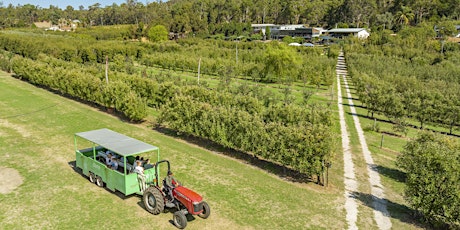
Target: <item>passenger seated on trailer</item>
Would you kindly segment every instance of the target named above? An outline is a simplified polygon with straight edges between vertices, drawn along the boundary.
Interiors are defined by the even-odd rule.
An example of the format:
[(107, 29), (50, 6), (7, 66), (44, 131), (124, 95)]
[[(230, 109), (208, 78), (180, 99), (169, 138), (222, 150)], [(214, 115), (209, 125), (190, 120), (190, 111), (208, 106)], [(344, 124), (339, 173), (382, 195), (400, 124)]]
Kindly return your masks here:
[(106, 165), (110, 167), (112, 164), (112, 154), (110, 152), (106, 155), (105, 159), (107, 160), (105, 161)]
[(135, 160), (133, 164), (135, 168), (137, 166), (137, 162), (140, 161), (140, 157), (138, 155), (137, 157), (136, 155)]
[(115, 155), (116, 154), (110, 153), (112, 152), (107, 151), (108, 153), (106, 157), (105, 158), (105, 162), (106, 166), (112, 169), (117, 170), (118, 168), (118, 161)]
[(154, 165), (150, 164), (150, 159), (147, 159), (145, 162), (143, 167), (145, 168), (143, 169), (149, 169), (154, 167), (152, 166)]
[(118, 169), (118, 159), (116, 157), (112, 156), (112, 162), (110, 166), (111, 169), (116, 170)]

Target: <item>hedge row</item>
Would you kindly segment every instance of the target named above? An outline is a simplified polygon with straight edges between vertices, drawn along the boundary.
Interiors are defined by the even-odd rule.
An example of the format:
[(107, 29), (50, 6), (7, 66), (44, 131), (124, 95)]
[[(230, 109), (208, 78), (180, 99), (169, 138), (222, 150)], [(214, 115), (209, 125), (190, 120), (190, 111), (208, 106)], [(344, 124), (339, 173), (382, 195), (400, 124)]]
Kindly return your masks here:
[(11, 58), (5, 52), (0, 61), (1, 66), (7, 69), (11, 67), (16, 76), (27, 80), (34, 84), (40, 85), (83, 100), (114, 108), (126, 115), (130, 120), (137, 121), (142, 120), (146, 115), (147, 106), (155, 107), (161, 110), (160, 122), (175, 130), (206, 138), (227, 147), (244, 151), (309, 174), (319, 174), (322, 170), (322, 164), (324, 160), (329, 160), (334, 145), (333, 141), (331, 113), (327, 108), (316, 105), (307, 105), (301, 106), (294, 104), (285, 105), (278, 102), (268, 104), (254, 96), (250, 96), (250, 90), (243, 88), (241, 94), (210, 89), (184, 80), (171, 79), (166, 76), (137, 76), (119, 72), (111, 72), (108, 85), (105, 79), (102, 65), (84, 65), (73, 62), (68, 62), (40, 54), (34, 60), (18, 56)]
[(333, 134), (329, 126), (318, 121), (311, 122), (305, 121), (300, 123), (284, 123), (277, 121), (264, 121), (261, 116), (244, 111), (235, 109), (230, 106), (215, 105), (205, 102), (196, 101), (191, 96), (177, 95), (162, 107), (160, 115), (159, 122), (177, 131), (208, 139), (227, 147), (232, 148), (253, 154), (311, 175), (322, 173), (322, 162), (329, 159), (334, 145)]
[(147, 105), (146, 100), (141, 97), (126, 84), (119, 80), (113, 80), (108, 84), (103, 80), (87, 73), (83, 72), (77, 68), (71, 68), (71, 63), (67, 68), (59, 66), (53, 67), (46, 63), (39, 61), (35, 61), (17, 56), (12, 59), (12, 69), (16, 77), (24, 79), (34, 84), (49, 88), (77, 98), (83, 100), (116, 109), (124, 114), (129, 119), (133, 121), (139, 121), (146, 117), (146, 111)]

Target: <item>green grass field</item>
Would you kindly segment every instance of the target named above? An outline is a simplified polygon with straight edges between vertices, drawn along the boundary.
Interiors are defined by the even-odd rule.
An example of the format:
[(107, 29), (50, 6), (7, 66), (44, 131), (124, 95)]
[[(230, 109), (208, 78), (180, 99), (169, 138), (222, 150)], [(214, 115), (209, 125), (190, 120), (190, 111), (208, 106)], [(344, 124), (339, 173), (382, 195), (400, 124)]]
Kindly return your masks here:
[(138, 196), (125, 197), (119, 192), (114, 193), (90, 183), (87, 178), (75, 171), (72, 166), (75, 159), (73, 133), (105, 127), (160, 147), (161, 157), (170, 160), (177, 178), (187, 186), (203, 195), (210, 205), (212, 214), (208, 220), (197, 218), (188, 222), (187, 229), (345, 229), (343, 202), (343, 172), (339, 164), (330, 171), (329, 188), (310, 183), (293, 182), (243, 161), (233, 159), (218, 151), (211, 151), (197, 145), (159, 133), (142, 124), (132, 125), (96, 109), (49, 92), (1, 73), (0, 78), (0, 103), (2, 107), (0, 114), (0, 167), (17, 169), (23, 180), (22, 184), (9, 193), (0, 195), (0, 222), (3, 229), (96, 229), (100, 228), (175, 229), (171, 222), (172, 213), (165, 213), (154, 216), (147, 212)]
[[(161, 158), (170, 160), (177, 178), (188, 187), (203, 195), (211, 207), (211, 217), (206, 220), (190, 217), (187, 229), (346, 229), (343, 190), (343, 155), (338, 147), (333, 165), (329, 172), (329, 187), (323, 187), (310, 182), (295, 182), (278, 174), (271, 164), (256, 164), (230, 157), (232, 151), (210, 145), (204, 141), (188, 141), (153, 130), (149, 122), (141, 124), (130, 124), (95, 108), (60, 96), (11, 77), (4, 73), (0, 73), (0, 103), (3, 108), (0, 113), (0, 168), (11, 168), (17, 170), (22, 177), (23, 183), (8, 194), (0, 194), (0, 221), (3, 229), (34, 228), (56, 229), (133, 228), (145, 229), (150, 228), (175, 229), (172, 223), (172, 213), (164, 213), (154, 216), (147, 212), (138, 196), (126, 197), (122, 194), (97, 187), (72, 167), (75, 159), (73, 133), (102, 128), (108, 128), (160, 147)], [(406, 138), (384, 135), (384, 146), (380, 149), (381, 133), (366, 131), (366, 138), (382, 179), (394, 229), (420, 229), (425, 227), (411, 217), (411, 211), (403, 199), (404, 181), (403, 174), (395, 165), (395, 159), (406, 142)], [(374, 221), (366, 168), (348, 107), (345, 107), (347, 125), (350, 131), (357, 178), (360, 184), (358, 197), (359, 201), (358, 228), (377, 229)], [(324, 89), (315, 95), (318, 101), (328, 101), (330, 91)], [(373, 125), (373, 120), (361, 117), (360, 120), (363, 128)], [(335, 111), (333, 118), (336, 122), (334, 130), (339, 135), (338, 115)], [(392, 125), (379, 123), (381, 131), (390, 130)], [(357, 113), (364, 115), (367, 111), (358, 107)], [(412, 137), (417, 133), (412, 128), (407, 136)]]

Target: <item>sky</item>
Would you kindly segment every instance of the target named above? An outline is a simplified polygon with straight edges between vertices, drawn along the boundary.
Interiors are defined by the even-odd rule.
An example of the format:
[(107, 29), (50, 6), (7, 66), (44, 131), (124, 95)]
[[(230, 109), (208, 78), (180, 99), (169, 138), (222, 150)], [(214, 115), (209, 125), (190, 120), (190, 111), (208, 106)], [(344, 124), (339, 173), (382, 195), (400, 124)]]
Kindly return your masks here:
[[(88, 9), (88, 6), (94, 5), (96, 3), (100, 3), (102, 7), (108, 6), (114, 3), (118, 5), (126, 2), (126, 0), (63, 0), (9, 0), (0, 0), (0, 2), (3, 2), (3, 7), (7, 7), (10, 3), (14, 6), (20, 5), (31, 4), (37, 6), (37, 5), (42, 8), (49, 8), (50, 5), (56, 6), (62, 9), (64, 9), (69, 5), (73, 6), (74, 9), (78, 10), (80, 5), (83, 5), (85, 9)], [(148, 2), (153, 2), (153, 0), (148, 1), (142, 0), (137, 1), (144, 4), (144, 5)]]

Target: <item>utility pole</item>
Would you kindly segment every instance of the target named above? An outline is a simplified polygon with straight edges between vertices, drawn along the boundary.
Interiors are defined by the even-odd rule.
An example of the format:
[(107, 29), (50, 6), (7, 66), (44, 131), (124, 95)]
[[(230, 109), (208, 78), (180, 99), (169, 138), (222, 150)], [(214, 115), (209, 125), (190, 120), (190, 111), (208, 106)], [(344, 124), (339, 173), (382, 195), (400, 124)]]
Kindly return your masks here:
[(236, 65), (238, 65), (238, 45), (237, 47), (238, 43), (236, 43)]
[(106, 83), (109, 84), (108, 75), (108, 56), (106, 56), (106, 64), (105, 73)]
[(198, 84), (199, 86), (200, 74), (200, 70), (201, 62), (201, 58), (199, 59), (198, 68)]

